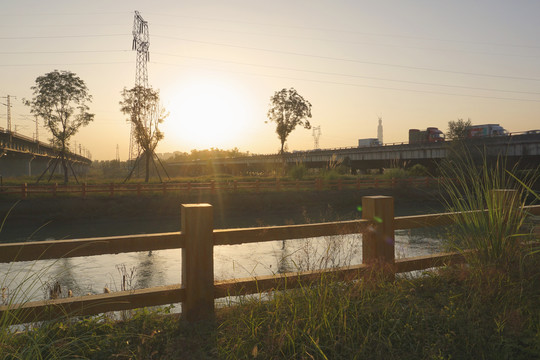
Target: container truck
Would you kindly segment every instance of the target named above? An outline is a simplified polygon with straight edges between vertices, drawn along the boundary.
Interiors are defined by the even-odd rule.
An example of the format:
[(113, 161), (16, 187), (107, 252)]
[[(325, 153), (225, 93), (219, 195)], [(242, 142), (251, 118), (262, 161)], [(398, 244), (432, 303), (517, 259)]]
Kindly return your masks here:
[(434, 127), (428, 127), (426, 130), (412, 129), (409, 130), (409, 144), (418, 143), (427, 143), (440, 142), (444, 141), (444, 134), (438, 128)]
[(358, 147), (367, 147), (380, 146), (382, 145), (377, 138), (367, 138), (363, 139), (359, 139), (358, 142)]
[(505, 136), (509, 133), (502, 127), (498, 124), (485, 124), (481, 125), (473, 125), (467, 128), (467, 138), (485, 137), (500, 136)]

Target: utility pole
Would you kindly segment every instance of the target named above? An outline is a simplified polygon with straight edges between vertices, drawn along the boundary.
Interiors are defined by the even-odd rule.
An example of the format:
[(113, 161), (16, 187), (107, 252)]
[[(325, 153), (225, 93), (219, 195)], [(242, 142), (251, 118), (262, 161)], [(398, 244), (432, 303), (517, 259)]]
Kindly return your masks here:
[(116, 148), (116, 160), (119, 164), (120, 161), (120, 157), (119, 146), (117, 143)]
[(7, 106), (7, 128), (6, 126), (7, 131), (11, 132), (12, 125), (11, 118), (11, 106), (12, 108), (11, 101), (10, 103), (11, 98), (17, 98), (14, 96), (7, 95), (6, 97), (1, 97), (7, 99), (7, 103), (3, 103), (1, 104)]
[(38, 125), (38, 118), (36, 114), (35, 116), (35, 138), (36, 142), (39, 142), (39, 138)]

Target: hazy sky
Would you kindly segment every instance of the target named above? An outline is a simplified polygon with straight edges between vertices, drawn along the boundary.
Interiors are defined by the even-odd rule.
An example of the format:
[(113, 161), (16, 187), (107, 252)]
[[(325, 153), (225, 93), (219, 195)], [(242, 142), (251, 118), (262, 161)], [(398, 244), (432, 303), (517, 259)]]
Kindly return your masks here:
[[(96, 119), (73, 139), (89, 150), (94, 160), (115, 159), (118, 144), (121, 160), (127, 160), (130, 126), (119, 111), (120, 91), (134, 86), (136, 54), (131, 48), (134, 11), (138, 10), (149, 25), (150, 41), (149, 84), (160, 91), (162, 103), (171, 114), (162, 126), (165, 137), (156, 152), (187, 151), (212, 147), (262, 153), (275, 153), (280, 147), (274, 124), (265, 124), (270, 95), (281, 89), (293, 87), (312, 104), (312, 125), (321, 127), (320, 148), (356, 146), (358, 138), (377, 137), (378, 116), (383, 118), (384, 143), (407, 141), (408, 129), (435, 126), (446, 132), (448, 121), (470, 118), (474, 124), (498, 123), (511, 132), (540, 129), (540, 0), (438, 1), (429, 0), (333, 1), (186, 0), (182, 1), (17, 1), (3, 2), (0, 14), (0, 103), (6, 103), (5, 95), (12, 95), (12, 129), (28, 136), (35, 134), (35, 121), (21, 101), (32, 96), (31, 87), (37, 77), (56, 69), (74, 72), (85, 81), (93, 97), (90, 107)], [(312, 130), (297, 128), (289, 137), (288, 150), (298, 150), (314, 148)], [(6, 106), (0, 105), (0, 127), (7, 127)], [(45, 141), (51, 136), (40, 126), (39, 139)]]

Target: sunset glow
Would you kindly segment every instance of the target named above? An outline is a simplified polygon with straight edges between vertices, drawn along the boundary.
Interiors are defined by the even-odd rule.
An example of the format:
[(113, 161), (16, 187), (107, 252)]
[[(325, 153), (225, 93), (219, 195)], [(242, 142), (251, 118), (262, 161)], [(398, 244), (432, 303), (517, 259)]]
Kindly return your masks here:
[[(161, 127), (165, 136), (156, 149), (157, 153), (213, 148), (232, 149), (258, 154), (275, 153), (281, 148), (273, 126), (265, 123), (270, 98), (276, 91), (292, 87), (312, 104), (311, 124), (321, 129), (320, 148), (352, 147), (358, 144), (358, 139), (377, 137), (378, 117), (382, 118), (384, 141), (388, 143), (407, 141), (409, 128), (436, 127), (446, 133), (449, 121), (470, 118), (473, 124), (499, 124), (511, 133), (539, 128), (540, 110), (540, 24), (537, 18), (540, 2), (534, 1), (515, 3), (502, 0), (475, 2), (461, 0), (449, 2), (357, 1), (205, 1), (126, 1), (81, 3), (56, 0), (41, 2), (23, 0), (6, 3), (1, 13), (0, 101), (11, 95), (13, 127), (20, 134), (31, 137), (37, 132), (43, 142), (51, 137), (40, 122), (37, 127), (22, 99), (29, 98), (36, 78), (56, 69), (70, 71), (84, 80), (93, 98), (90, 108), (96, 120), (77, 134), (72, 142), (88, 149), (96, 160), (114, 159), (118, 147), (121, 160), (126, 160), (130, 141), (130, 125), (118, 107), (122, 89), (134, 87), (137, 55), (132, 49), (134, 12), (138, 11), (148, 24), (149, 32), (148, 84), (160, 92), (162, 104), (171, 113)], [(296, 128), (285, 143), (290, 151), (313, 149), (312, 131)], [(7, 127), (6, 107), (0, 104), (0, 127)]]
[(191, 149), (206, 149), (211, 147), (225, 149), (232, 148), (243, 141), (249, 122), (249, 111), (250, 103), (246, 95), (234, 85), (208, 79), (201, 79), (195, 82), (184, 84), (171, 97), (171, 101), (166, 107), (171, 114), (162, 128), (169, 141), (190, 145)]

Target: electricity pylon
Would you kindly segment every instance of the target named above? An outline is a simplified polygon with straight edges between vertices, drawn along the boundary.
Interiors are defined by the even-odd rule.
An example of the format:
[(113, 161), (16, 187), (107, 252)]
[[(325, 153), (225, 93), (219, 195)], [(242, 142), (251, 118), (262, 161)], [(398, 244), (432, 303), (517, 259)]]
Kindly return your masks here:
[(321, 127), (319, 126), (315, 127), (313, 127), (312, 136), (313, 134), (314, 140), (314, 149), (319, 149), (319, 139), (322, 133), (321, 131)]
[[(147, 63), (149, 60), (149, 33), (148, 24), (136, 10), (135, 13), (132, 33), (133, 35), (132, 50), (136, 50), (137, 54), (136, 63), (136, 67), (135, 86), (138, 87), (148, 88), (148, 78)], [(135, 130), (135, 126), (132, 122), (131, 128), (129, 152), (128, 160), (133, 160), (139, 156), (140, 150), (136, 140)], [(145, 115), (145, 127), (147, 129), (147, 120)]]

